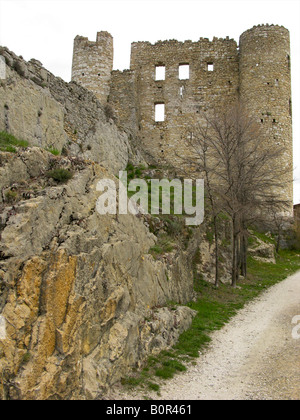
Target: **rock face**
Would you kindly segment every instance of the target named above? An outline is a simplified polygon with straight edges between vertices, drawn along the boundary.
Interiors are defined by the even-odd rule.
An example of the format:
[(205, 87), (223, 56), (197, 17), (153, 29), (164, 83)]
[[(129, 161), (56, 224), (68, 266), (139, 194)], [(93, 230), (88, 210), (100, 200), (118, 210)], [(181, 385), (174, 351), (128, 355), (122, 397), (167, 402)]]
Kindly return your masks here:
[[(192, 321), (195, 312), (184, 306), (168, 307), (168, 302), (186, 303), (193, 298), (193, 275), (191, 262), (198, 245), (199, 237), (184, 251), (179, 248), (163, 261), (156, 261), (149, 252), (156, 240), (144, 218), (131, 215), (100, 215), (96, 210), (96, 203), (99, 196), (96, 186), (102, 178), (119, 181), (113, 176), (126, 167), (127, 162), (140, 163), (144, 161), (137, 148), (131, 145), (126, 134), (115, 126), (112, 110), (102, 105), (92, 93), (75, 83), (68, 84), (45, 70), (37, 60), (25, 61), (5, 48), (1, 48), (0, 53), (6, 60), (6, 77), (0, 85), (0, 129), (29, 142), (30, 147), (26, 149), (17, 148), (17, 153), (0, 152), (0, 319), (5, 321), (5, 338), (0, 340), (0, 399), (95, 399), (134, 367), (140, 366), (147, 357), (171, 346)], [(74, 175), (67, 183), (60, 183), (48, 174), (50, 170), (63, 169)], [(62, 156), (55, 156), (46, 149), (57, 149)]]
[[(15, 154), (1, 153), (1, 187), (3, 191), (14, 186), (18, 199), (13, 203), (7, 203), (7, 196), (2, 195), (0, 261), (0, 314), (6, 321), (6, 340), (0, 340), (0, 399), (64, 399), (81, 398), (96, 399), (108, 387), (117, 381), (133, 367), (139, 366), (148, 355), (169, 347), (190, 324), (194, 314), (189, 308), (179, 306), (174, 312), (167, 308), (167, 301), (185, 303), (193, 297), (192, 271), (190, 265), (192, 248), (185, 251), (178, 250), (169, 264), (154, 260), (148, 252), (155, 242), (155, 236), (151, 234), (142, 219), (132, 215), (114, 216), (98, 214), (95, 208), (99, 194), (96, 189), (97, 182), (103, 178), (115, 179), (107, 170), (97, 164), (74, 158), (55, 157), (51, 154), (37, 147)], [(74, 171), (74, 177), (65, 184), (58, 184), (44, 177), (45, 172), (56, 165), (61, 165)], [(24, 200), (24, 190), (31, 193)]]
[(113, 120), (113, 115), (110, 110), (99, 102), (93, 93), (73, 82), (68, 84), (61, 79), (56, 77), (42, 67), (41, 63), (36, 60), (25, 61), (6, 48), (1, 48), (0, 53), (6, 60), (6, 78), (1, 80), (0, 89), (0, 116), (0, 131), (7, 131), (19, 138), (26, 140), (32, 145), (47, 148), (54, 148), (63, 153), (82, 157), (102, 164), (116, 174), (127, 165), (128, 160), (139, 163), (142, 159), (141, 155), (137, 150), (133, 151), (126, 134), (118, 129)]
[(253, 242), (251, 246), (248, 250), (249, 254), (255, 259), (259, 261), (271, 263), (275, 264), (276, 263), (275, 254), (275, 246), (273, 243), (269, 243), (265, 242), (256, 236), (253, 236)]

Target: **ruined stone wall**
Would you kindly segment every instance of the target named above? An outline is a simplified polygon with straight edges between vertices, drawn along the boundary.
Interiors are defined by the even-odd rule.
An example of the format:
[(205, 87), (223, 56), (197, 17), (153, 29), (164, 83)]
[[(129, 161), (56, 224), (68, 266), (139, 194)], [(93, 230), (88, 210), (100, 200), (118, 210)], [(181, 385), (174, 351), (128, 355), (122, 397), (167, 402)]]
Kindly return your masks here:
[(136, 133), (138, 125), (137, 94), (135, 84), (135, 75), (133, 71), (129, 70), (122, 71), (112, 71), (111, 76), (110, 94), (108, 100), (109, 104), (111, 104), (114, 110), (117, 124), (125, 130), (129, 130), (133, 133)]
[(243, 33), (240, 38), (240, 93), (241, 97), (262, 127), (263, 138), (262, 143), (271, 150), (275, 147), (284, 147), (284, 153), (278, 164), (284, 172), (285, 168), (290, 171), (282, 176), (283, 188), (278, 193), (282, 198), (290, 201), (292, 211), (293, 199), (293, 185), (292, 181), (293, 155), (292, 123), (291, 96), (290, 51), (289, 31), (285, 27), (274, 25), (259, 25)]
[(95, 94), (100, 101), (105, 102), (109, 94), (111, 73), (113, 66), (113, 38), (108, 32), (98, 32), (96, 42), (89, 41), (88, 39), (80, 36), (77, 36), (74, 41), (72, 72), (72, 81), (75, 81), (81, 84), (88, 89), (95, 93)]
[[(153, 45), (147, 42), (132, 43), (131, 68), (135, 73), (136, 86), (138, 94), (139, 120), (139, 134), (142, 148), (154, 156), (155, 160), (163, 163), (182, 164), (176, 155), (184, 155), (189, 152), (186, 147), (185, 139), (189, 130), (198, 121), (202, 112), (208, 109), (216, 109), (226, 102), (228, 104), (237, 97), (239, 75), (237, 46), (235, 40), (214, 38), (212, 42), (207, 39), (201, 39), (197, 42), (188, 41), (180, 42), (174, 40), (157, 43)], [(165, 104), (165, 119), (161, 122), (155, 122), (155, 104)], [(156, 80), (156, 66), (165, 66), (165, 80)], [(181, 80), (179, 70), (180, 65), (189, 65), (189, 77)]]

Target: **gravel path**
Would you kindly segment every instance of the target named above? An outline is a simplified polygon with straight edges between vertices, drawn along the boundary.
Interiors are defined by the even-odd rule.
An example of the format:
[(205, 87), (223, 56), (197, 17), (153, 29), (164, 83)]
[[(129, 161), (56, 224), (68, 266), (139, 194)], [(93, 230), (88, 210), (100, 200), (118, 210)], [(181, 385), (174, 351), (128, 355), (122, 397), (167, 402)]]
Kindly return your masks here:
[[(295, 326), (292, 322), (293, 317), (300, 314), (300, 271), (280, 283), (272, 287), (258, 298), (248, 304), (234, 316), (230, 322), (220, 330), (212, 333), (212, 341), (208, 349), (199, 358), (196, 365), (189, 367), (187, 372), (176, 376), (162, 385), (160, 397), (155, 393), (148, 394), (152, 399), (173, 400), (246, 400), (257, 399), (278, 400), (283, 399), (300, 400), (300, 339), (292, 338), (292, 331)], [(136, 392), (130, 395), (120, 389), (111, 395), (111, 399), (142, 399), (143, 395)]]

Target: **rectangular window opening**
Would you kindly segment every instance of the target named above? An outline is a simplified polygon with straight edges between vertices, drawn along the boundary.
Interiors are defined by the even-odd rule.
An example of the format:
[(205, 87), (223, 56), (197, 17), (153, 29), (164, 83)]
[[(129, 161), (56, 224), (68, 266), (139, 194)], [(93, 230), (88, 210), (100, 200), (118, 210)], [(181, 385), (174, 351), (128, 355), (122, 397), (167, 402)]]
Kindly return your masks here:
[(211, 63), (207, 63), (207, 70), (210, 71), (214, 71), (214, 64), (210, 62)]
[(165, 66), (159, 65), (155, 67), (155, 79), (156, 81), (165, 80)]
[(179, 79), (181, 80), (185, 80), (189, 79), (190, 75), (190, 73), (189, 64), (180, 64), (179, 67)]
[(161, 103), (157, 103), (159, 104), (155, 104), (155, 122), (161, 122), (165, 121), (165, 104)]

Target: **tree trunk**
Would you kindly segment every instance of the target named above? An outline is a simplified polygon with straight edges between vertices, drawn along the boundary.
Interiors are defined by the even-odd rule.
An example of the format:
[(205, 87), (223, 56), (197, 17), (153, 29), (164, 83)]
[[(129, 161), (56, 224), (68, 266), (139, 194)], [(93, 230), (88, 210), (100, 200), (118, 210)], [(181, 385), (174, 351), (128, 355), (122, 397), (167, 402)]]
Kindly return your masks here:
[(247, 276), (247, 251), (248, 247), (247, 240), (247, 236), (243, 232), (241, 243), (241, 275), (245, 277)]
[(236, 220), (234, 217), (232, 221), (233, 229), (233, 234), (232, 253), (232, 287), (234, 287), (235, 288), (237, 284), (237, 243), (236, 224)]
[(280, 249), (281, 233), (280, 229), (279, 228), (278, 233), (276, 244), (276, 251), (278, 255)]
[(219, 285), (219, 252), (218, 235), (217, 218), (216, 214), (213, 219), (214, 221), (214, 227), (215, 245), (215, 287), (218, 287)]

